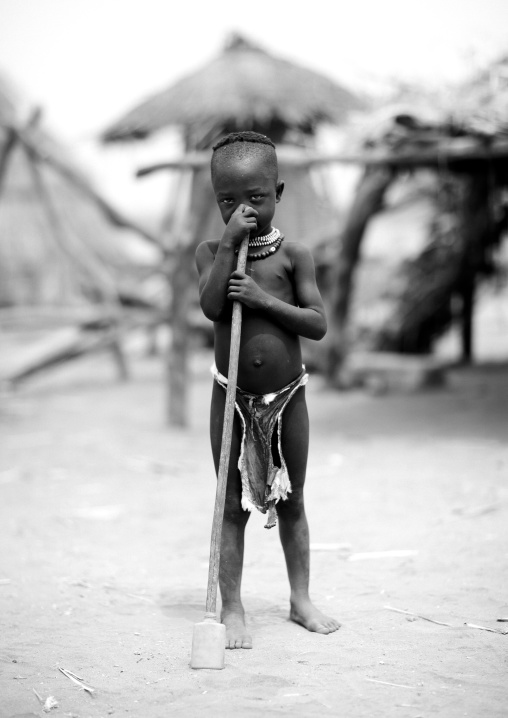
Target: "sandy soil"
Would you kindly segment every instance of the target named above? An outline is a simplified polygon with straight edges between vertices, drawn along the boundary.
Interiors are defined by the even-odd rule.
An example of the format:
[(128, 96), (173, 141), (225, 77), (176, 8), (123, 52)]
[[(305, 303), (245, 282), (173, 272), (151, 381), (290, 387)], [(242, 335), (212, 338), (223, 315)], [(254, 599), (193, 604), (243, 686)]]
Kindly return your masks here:
[[(1, 717), (45, 715), (33, 690), (60, 703), (51, 714), (83, 718), (116, 715), (153, 718), (167, 716), (408, 716), (506, 716), (508, 711), (507, 636), (470, 627), (466, 623), (507, 630), (508, 604), (506, 572), (508, 521), (508, 366), (451, 372), (448, 388), (430, 393), (374, 398), (361, 393), (327, 394), (317, 378), (309, 385), (312, 437), (307, 496), (312, 544), (312, 593), (318, 605), (343, 621), (341, 631), (329, 636), (313, 635), (287, 620), (287, 583), (277, 532), (263, 530), (263, 516), (253, 516), (248, 530), (244, 592), (255, 643), (253, 651), (228, 651), (224, 671), (193, 671), (189, 667), (192, 627), (203, 615), (214, 483), (207, 433), (210, 380), (206, 370), (209, 356), (195, 357), (190, 429), (173, 432), (164, 427), (160, 362), (137, 359), (131, 384), (117, 385), (107, 357), (84, 360), (26, 384), (17, 394), (1, 399), (0, 535)], [(57, 669), (69, 669), (96, 690), (90, 696)], [(446, 626), (387, 610), (388, 605), (450, 624)], [(364, 552), (415, 551), (402, 557), (361, 557)]]

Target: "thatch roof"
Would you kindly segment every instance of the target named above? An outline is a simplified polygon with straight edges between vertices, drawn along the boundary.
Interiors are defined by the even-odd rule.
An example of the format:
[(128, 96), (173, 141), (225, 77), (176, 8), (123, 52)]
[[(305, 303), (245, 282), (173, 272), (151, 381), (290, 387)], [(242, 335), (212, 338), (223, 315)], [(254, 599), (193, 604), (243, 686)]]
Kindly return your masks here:
[(356, 118), (348, 136), (349, 157), (342, 157), (342, 161), (355, 160), (365, 164), (389, 164), (399, 168), (424, 166), (471, 170), (491, 162), (506, 177), (506, 163), (508, 159), (508, 56), (499, 59), (461, 84), (432, 92), (419, 88), (404, 88), (393, 100), (382, 107)]
[(341, 123), (349, 111), (362, 107), (362, 103), (353, 93), (324, 76), (283, 59), (274, 56), (236, 34), (228, 42), (223, 52), (204, 67), (163, 91), (152, 96), (129, 112), (103, 133), (103, 140), (108, 142), (143, 138), (167, 126), (183, 126), (191, 133), (198, 128), (220, 128), (222, 132), (227, 131), (264, 128), (265, 132), (277, 135), (280, 128), (297, 130), (306, 133), (312, 133), (319, 122)]
[(128, 278), (136, 269), (136, 264), (127, 250), (141, 236), (155, 243), (157, 239), (138, 227), (109, 204), (95, 189), (90, 181), (73, 160), (66, 148), (40, 126), (39, 113), (32, 113), (31, 120), (20, 107), (10, 85), (0, 79), (0, 306), (52, 304), (56, 305), (118, 300), (122, 290), (133, 284)]

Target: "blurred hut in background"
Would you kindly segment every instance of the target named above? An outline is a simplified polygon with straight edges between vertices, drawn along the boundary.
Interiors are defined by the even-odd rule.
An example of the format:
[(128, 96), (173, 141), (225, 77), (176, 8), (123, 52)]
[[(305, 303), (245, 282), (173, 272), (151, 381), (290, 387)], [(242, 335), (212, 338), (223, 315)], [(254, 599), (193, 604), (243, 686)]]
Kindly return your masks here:
[[(210, 186), (209, 171), (210, 147), (224, 134), (235, 131), (251, 130), (268, 135), (282, 150), (286, 145), (308, 150), (315, 148), (316, 130), (325, 123), (338, 124), (344, 121), (349, 112), (363, 105), (354, 94), (323, 76), (272, 55), (235, 34), (227, 43), (223, 52), (204, 67), (139, 105), (105, 131), (103, 137), (104, 142), (139, 141), (168, 126), (180, 127), (187, 157), (183, 162), (163, 163), (151, 170), (170, 168), (181, 171), (178, 190), (170, 200), (170, 208), (163, 222), (163, 234), (166, 250), (178, 249), (171, 266), (169, 279), (171, 298), (169, 313), (172, 340), (168, 355), (168, 419), (171, 424), (186, 425), (186, 388), (188, 384), (189, 318), (191, 304), (197, 296), (197, 285), (193, 265), (194, 252), (198, 241), (222, 236), (223, 226)], [(277, 211), (277, 225), (288, 237), (314, 246), (338, 232), (337, 212), (327, 193), (321, 170), (281, 161), (282, 172), (287, 183), (283, 201)], [(208, 150), (205, 157), (192, 154)]]
[[(468, 82), (444, 94), (431, 97), (422, 92), (409, 98), (407, 91), (401, 102), (370, 114), (365, 125), (351, 133), (347, 152), (329, 158), (317, 158), (316, 162), (353, 162), (365, 167), (356, 195), (341, 231), (335, 259), (328, 257), (320, 264), (326, 269), (325, 286), (331, 297), (330, 340), (326, 371), (332, 385), (351, 380), (351, 371), (342, 371), (350, 345), (376, 351), (418, 355), (427, 355), (453, 322), (461, 328), (463, 361), (471, 361), (473, 353), (473, 318), (477, 286), (495, 274), (500, 265), (500, 246), (507, 227), (508, 207), (508, 62), (504, 57)], [(384, 212), (383, 240), (388, 244), (385, 256), (397, 257), (387, 273), (378, 260), (372, 268), (361, 266), (359, 260), (374, 219), (381, 220)], [(385, 368), (400, 373), (404, 362), (390, 362), (386, 356)], [(374, 372), (384, 364), (373, 356), (369, 365)], [(357, 273), (359, 281), (358, 293), (352, 292)], [(415, 221), (420, 235), (414, 243)], [(369, 363), (360, 363), (362, 373), (368, 369)], [(350, 322), (351, 308), (354, 314), (354, 322)], [(361, 138), (355, 146), (354, 135)]]
[(119, 339), (122, 305), (144, 304), (138, 290), (139, 275), (146, 271), (138, 260), (146, 242), (156, 243), (156, 238), (119, 212), (95, 190), (94, 186), (74, 162), (65, 148), (41, 127), (40, 111), (33, 111), (7, 80), (0, 77), (0, 327), (4, 331), (22, 327), (34, 329), (43, 336), (29, 351), (13, 356), (2, 374), (4, 379), (17, 381), (47, 366), (102, 348), (111, 349), (123, 377), (127, 373)]

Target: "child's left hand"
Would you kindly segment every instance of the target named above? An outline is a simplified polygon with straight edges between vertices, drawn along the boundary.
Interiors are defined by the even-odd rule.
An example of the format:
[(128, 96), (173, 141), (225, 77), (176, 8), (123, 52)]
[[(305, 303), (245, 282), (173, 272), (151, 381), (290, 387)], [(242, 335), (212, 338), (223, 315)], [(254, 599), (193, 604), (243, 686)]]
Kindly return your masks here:
[(235, 301), (239, 301), (251, 308), (258, 308), (262, 306), (263, 298), (267, 295), (252, 278), (243, 272), (235, 271), (231, 276), (228, 285), (228, 299)]

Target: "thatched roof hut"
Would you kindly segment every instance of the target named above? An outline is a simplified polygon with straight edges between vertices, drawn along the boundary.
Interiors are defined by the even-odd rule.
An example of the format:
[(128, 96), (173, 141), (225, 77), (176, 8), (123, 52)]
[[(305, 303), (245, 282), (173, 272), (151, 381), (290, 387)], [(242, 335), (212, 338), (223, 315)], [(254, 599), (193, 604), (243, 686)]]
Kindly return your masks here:
[(226, 44), (223, 52), (202, 68), (163, 91), (147, 99), (103, 132), (104, 141), (109, 142), (144, 138), (169, 125), (185, 127), (187, 143), (194, 148), (210, 146), (219, 134), (242, 130), (264, 131), (276, 142), (282, 142), (289, 130), (311, 136), (320, 123), (328, 122), (334, 124), (342, 122), (350, 111), (361, 107), (362, 103), (356, 95), (322, 75), (271, 54), (239, 35), (233, 35)]
[(38, 112), (29, 118), (21, 102), (7, 81), (0, 78), (0, 307), (48, 305), (57, 306), (106, 301), (117, 301), (123, 290), (128, 291), (129, 277), (137, 268), (127, 249), (142, 238), (153, 243), (156, 239), (125, 217), (102, 198), (62, 145), (40, 126)]
[[(340, 124), (348, 113), (363, 106), (362, 101), (350, 91), (322, 75), (272, 55), (244, 38), (235, 35), (230, 38), (221, 54), (201, 69), (141, 103), (103, 132), (103, 142), (140, 140), (168, 126), (181, 128), (187, 150), (208, 149), (220, 137), (229, 132), (249, 129), (268, 135), (276, 142), (312, 146), (317, 128), (322, 123)], [(294, 167), (283, 172), (286, 185), (283, 201), (277, 210), (276, 225), (291, 239), (315, 244), (337, 233), (338, 221), (335, 209), (323, 188), (322, 171)], [(216, 238), (222, 234), (223, 228), (219, 213), (215, 210), (210, 212), (201, 239)], [(208, 187), (210, 204), (214, 204), (211, 191)]]

